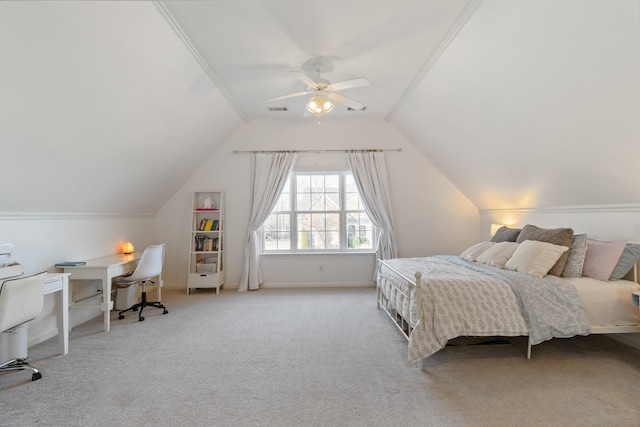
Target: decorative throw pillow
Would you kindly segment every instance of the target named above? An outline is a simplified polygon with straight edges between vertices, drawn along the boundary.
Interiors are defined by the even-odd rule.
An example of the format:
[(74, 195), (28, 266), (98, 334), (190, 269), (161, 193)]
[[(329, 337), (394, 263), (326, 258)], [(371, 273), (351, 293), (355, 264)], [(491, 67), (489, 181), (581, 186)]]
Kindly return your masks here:
[(561, 274), (564, 277), (580, 277), (582, 274), (587, 245), (587, 234), (578, 234), (573, 236), (573, 240), (565, 265)]
[(475, 262), (478, 256), (495, 244), (494, 242), (481, 242), (472, 246), (464, 251), (460, 256), (463, 260), (471, 262)]
[[(520, 233), (516, 241), (520, 244), (526, 240), (532, 240), (545, 242), (569, 248), (571, 247), (573, 240), (573, 230), (569, 228), (546, 229), (537, 227), (533, 225), (527, 224)], [(548, 274), (556, 276), (560, 276), (562, 272), (568, 256), (568, 252), (564, 252), (553, 267), (549, 270)]]
[(540, 277), (547, 275), (548, 271), (553, 267), (562, 254), (569, 250), (567, 247), (539, 241), (527, 240), (520, 244), (510, 259), (506, 262), (505, 267), (507, 269)]
[(516, 242), (518, 236), (522, 229), (510, 228), (503, 226), (498, 229), (495, 234), (490, 240), (492, 242)]
[(513, 242), (498, 242), (477, 257), (476, 262), (485, 264), (500, 268), (504, 268), (505, 263), (509, 260), (520, 244)]
[(594, 240), (588, 239), (587, 246), (582, 275), (599, 280), (607, 281), (615, 268), (624, 250), (626, 245), (624, 241), (606, 241)]
[(627, 243), (609, 279), (611, 281), (615, 280), (619, 280), (626, 276), (633, 267), (640, 259), (640, 244)]

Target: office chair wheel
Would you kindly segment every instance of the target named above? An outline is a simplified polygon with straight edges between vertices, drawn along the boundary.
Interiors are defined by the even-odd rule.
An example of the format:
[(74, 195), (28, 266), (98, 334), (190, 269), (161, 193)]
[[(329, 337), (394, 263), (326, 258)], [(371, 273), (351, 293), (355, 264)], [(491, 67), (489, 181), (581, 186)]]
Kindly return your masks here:
[(167, 314), (168, 312), (168, 310), (164, 309), (163, 314)]
[(32, 377), (32, 381), (35, 381), (41, 378), (42, 378), (42, 374), (39, 372), (35, 372), (37, 373), (33, 373)]
[(146, 319), (143, 317), (139, 317), (138, 321), (139, 319), (139, 321), (143, 321)]
[(118, 319), (124, 319), (125, 316), (123, 314), (119, 314)]

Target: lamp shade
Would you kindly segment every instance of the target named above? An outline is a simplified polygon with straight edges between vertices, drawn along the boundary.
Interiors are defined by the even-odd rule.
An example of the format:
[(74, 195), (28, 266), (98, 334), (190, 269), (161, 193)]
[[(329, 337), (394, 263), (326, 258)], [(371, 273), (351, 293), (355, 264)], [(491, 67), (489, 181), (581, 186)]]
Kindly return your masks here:
[(122, 247), (122, 250), (123, 254), (130, 254), (134, 252), (134, 247), (132, 243), (130, 242), (125, 242)]
[(314, 114), (319, 115), (330, 112), (333, 108), (333, 104), (328, 99), (323, 96), (314, 96), (307, 104), (307, 109), (310, 113)]

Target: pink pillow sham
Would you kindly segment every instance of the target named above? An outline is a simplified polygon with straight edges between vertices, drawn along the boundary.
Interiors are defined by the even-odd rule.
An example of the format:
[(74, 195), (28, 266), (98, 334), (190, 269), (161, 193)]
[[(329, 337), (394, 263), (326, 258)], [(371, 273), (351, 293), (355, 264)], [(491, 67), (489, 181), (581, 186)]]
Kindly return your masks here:
[(594, 279), (607, 281), (615, 268), (620, 257), (625, 248), (626, 243), (623, 241), (608, 241), (594, 240), (588, 239), (584, 263), (582, 272), (582, 276), (590, 277)]

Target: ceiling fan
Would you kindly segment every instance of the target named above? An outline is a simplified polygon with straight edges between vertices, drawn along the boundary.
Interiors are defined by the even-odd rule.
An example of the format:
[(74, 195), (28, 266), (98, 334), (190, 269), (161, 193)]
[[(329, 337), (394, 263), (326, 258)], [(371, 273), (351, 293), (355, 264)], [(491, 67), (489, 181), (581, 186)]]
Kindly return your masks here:
[(311, 115), (320, 116), (331, 111), (333, 107), (332, 101), (342, 104), (354, 110), (363, 110), (365, 105), (336, 92), (341, 90), (365, 86), (370, 84), (366, 78), (362, 77), (331, 84), (328, 80), (319, 77), (324, 68), (323, 64), (318, 63), (313, 66), (317, 74), (317, 80), (311, 78), (301, 71), (290, 71), (306, 85), (308, 90), (268, 99), (264, 102), (271, 102), (306, 95), (312, 95), (306, 106), (305, 116)]

